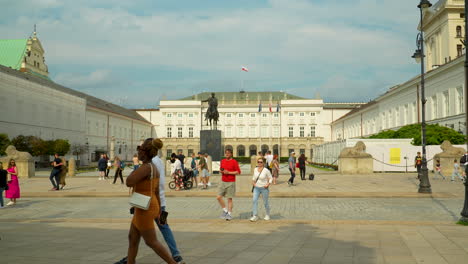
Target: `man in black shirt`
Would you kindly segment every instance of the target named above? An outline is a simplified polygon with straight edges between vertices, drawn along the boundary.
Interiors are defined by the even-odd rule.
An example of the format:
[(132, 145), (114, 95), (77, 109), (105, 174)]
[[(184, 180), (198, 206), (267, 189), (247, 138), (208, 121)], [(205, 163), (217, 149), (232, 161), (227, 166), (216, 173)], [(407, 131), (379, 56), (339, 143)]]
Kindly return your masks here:
[(179, 152), (177, 156), (177, 157), (180, 161), (181, 163), (182, 170), (184, 170), (184, 162), (185, 156), (183, 154), (182, 150), (179, 150)]
[(50, 176), (50, 180), (53, 186), (54, 187), (50, 190), (53, 191), (58, 191), (60, 186), (59, 187), (60, 181), (60, 174), (61, 168), (63, 164), (62, 161), (57, 153), (55, 153), (54, 156), (55, 158), (53, 162), (52, 163), (53, 168)]

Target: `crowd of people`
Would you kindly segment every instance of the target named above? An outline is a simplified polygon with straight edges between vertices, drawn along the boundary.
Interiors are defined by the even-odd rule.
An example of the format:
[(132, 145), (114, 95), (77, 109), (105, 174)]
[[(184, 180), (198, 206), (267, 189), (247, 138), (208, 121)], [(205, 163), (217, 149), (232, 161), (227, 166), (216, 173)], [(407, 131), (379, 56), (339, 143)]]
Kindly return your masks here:
[[(468, 167), (468, 151), (460, 158), (459, 162), (457, 158), (453, 160), (453, 165), (451, 177), (451, 182), (454, 182), (457, 178), (461, 181), (465, 181), (466, 179)], [(434, 165), (434, 175), (433, 179), (435, 180), (440, 176), (444, 180), (446, 180), (446, 176), (442, 172), (442, 167), (440, 159), (436, 159)], [(417, 178), (419, 179), (422, 172), (422, 168), (423, 158), (421, 152), (417, 152), (414, 161), (414, 166), (417, 170), (418, 173)]]

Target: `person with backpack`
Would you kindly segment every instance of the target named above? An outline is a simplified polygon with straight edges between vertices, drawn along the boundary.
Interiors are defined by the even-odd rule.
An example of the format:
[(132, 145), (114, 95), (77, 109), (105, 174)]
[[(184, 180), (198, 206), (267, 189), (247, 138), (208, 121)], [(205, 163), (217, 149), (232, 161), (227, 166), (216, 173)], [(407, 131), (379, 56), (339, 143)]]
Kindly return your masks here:
[(123, 179), (122, 172), (125, 165), (120, 159), (117, 155), (114, 159), (115, 172), (113, 184), (115, 184), (118, 176), (119, 178), (120, 176), (121, 184), (124, 184)]
[(422, 159), (421, 152), (417, 152), (417, 156), (415, 158), (415, 168), (417, 168), (418, 175), (417, 178), (419, 179), (421, 171), (422, 163)]
[(198, 173), (197, 165), (197, 161), (195, 153), (192, 153), (191, 158), (192, 156), (191, 164), (191, 168), (193, 172), (193, 178), (195, 182), (195, 185), (193, 186), (198, 186), (198, 178), (197, 178), (199, 171)]

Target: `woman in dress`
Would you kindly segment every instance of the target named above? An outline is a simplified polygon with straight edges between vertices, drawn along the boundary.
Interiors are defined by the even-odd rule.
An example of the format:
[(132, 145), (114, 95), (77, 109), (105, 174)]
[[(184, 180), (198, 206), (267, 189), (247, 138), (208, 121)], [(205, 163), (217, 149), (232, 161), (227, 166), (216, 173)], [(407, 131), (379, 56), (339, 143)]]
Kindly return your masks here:
[(171, 169), (171, 174), (176, 184), (176, 189), (174, 190), (179, 191), (182, 187), (183, 189), (183, 174), (181, 162), (178, 157), (175, 153), (172, 153), (171, 156), (171, 160), (172, 164)]
[(273, 180), (273, 185), (275, 185), (277, 184), (277, 180), (279, 176), (279, 166), (278, 155), (275, 154), (271, 163), (272, 174)]
[(258, 200), (261, 193), (262, 195), (266, 212), (265, 220), (270, 220), (270, 216), (269, 195), (269, 186), (272, 182), (272, 177), (271, 173), (268, 169), (263, 166), (265, 166), (265, 162), (263, 158), (259, 158), (257, 161), (257, 166), (254, 170), (254, 174), (252, 178), (253, 192), (253, 207), (252, 216), (250, 219), (250, 221), (254, 222), (258, 220), (257, 207), (258, 209)]
[(18, 178), (18, 173), (15, 161), (14, 159), (10, 159), (8, 166), (7, 173), (8, 171), (8, 189), (5, 193), (5, 197), (10, 199), (10, 202), (6, 204), (8, 205), (6, 206), (11, 206), (16, 204), (17, 197), (18, 198), (20, 198), (20, 190)]
[(135, 264), (135, 260), (137, 255), (140, 239), (142, 237), (147, 245), (167, 263), (176, 263), (166, 249), (157, 239), (154, 219), (159, 217), (161, 209), (159, 191), (159, 171), (151, 162), (152, 158), (156, 156), (159, 150), (163, 145), (162, 140), (149, 138), (145, 140), (143, 144), (137, 147), (138, 157), (144, 163), (137, 170), (132, 172), (126, 179), (126, 186), (134, 188), (134, 191), (151, 197), (149, 209), (145, 210), (138, 208), (135, 209), (129, 233), (128, 264)]
[(99, 179), (99, 180), (103, 180), (105, 179), (105, 175), (107, 166), (107, 160), (105, 159), (104, 154), (101, 154), (100, 159), (98, 161)]

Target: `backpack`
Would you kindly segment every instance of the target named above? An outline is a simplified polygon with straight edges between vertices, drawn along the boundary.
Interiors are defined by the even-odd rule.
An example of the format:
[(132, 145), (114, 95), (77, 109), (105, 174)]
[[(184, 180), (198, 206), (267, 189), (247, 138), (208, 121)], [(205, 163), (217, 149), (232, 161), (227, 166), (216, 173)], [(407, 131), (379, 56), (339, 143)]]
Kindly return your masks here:
[(467, 155), (463, 155), (460, 160), (460, 164), (463, 165), (467, 162)]
[(120, 167), (123, 171), (126, 165), (124, 161), (121, 161), (120, 163)]
[(314, 180), (315, 175), (312, 173), (310, 173), (309, 176), (309, 180)]

